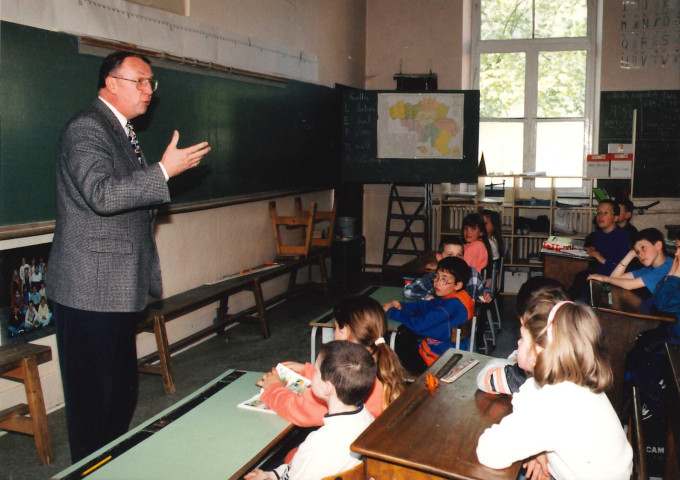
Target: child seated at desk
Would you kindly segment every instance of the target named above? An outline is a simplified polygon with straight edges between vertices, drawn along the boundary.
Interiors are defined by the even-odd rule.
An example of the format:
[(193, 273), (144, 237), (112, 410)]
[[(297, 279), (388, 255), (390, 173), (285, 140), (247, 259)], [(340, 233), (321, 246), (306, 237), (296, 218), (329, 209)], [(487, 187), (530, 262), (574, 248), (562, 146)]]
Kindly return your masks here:
[[(491, 394), (504, 394), (511, 395), (517, 392), (527, 379), (526, 372), (517, 364), (517, 349), (506, 358), (496, 358), (489, 360), (478, 374), (476, 381), (478, 389)], [(522, 326), (527, 307), (532, 300), (543, 293), (548, 293), (559, 302), (569, 299), (561, 284), (557, 280), (543, 276), (536, 276), (528, 279), (519, 289), (516, 299), (516, 311)]]
[[(435, 297), (433, 280), (436, 275), (436, 264), (425, 267), (432, 270), (432, 271), (404, 286), (403, 293), (404, 297), (417, 300), (430, 300)], [(472, 299), (484, 303), (489, 303), (492, 299), (491, 291), (475, 268), (470, 266), (470, 277), (464, 289)], [(438, 250), (435, 254), (437, 263), (444, 258), (453, 257), (464, 258), (464, 249), (462, 240), (457, 237), (443, 237), (440, 241)]]
[[(397, 356), (385, 342), (384, 338), (387, 333), (387, 321), (381, 305), (373, 298), (366, 296), (358, 296), (345, 299), (337, 305), (334, 312), (335, 323), (334, 340), (346, 340), (361, 345), (372, 355), (377, 366), (377, 375), (369, 397), (364, 399), (368, 411), (376, 418), (382, 411), (403, 392), (404, 387), (402, 371)], [(329, 411), (325, 402), (315, 396), (311, 390), (307, 390), (301, 395), (297, 395), (286, 388), (274, 367), (271, 372), (263, 375), (263, 380), (256, 383), (264, 389), (260, 399), (284, 419), (301, 427), (322, 426), (324, 417)], [(315, 366), (309, 363), (283, 362), (287, 366), (307, 378), (312, 378)]]
[(611, 273), (630, 250), (630, 238), (627, 232), (617, 225), (616, 221), (620, 212), (618, 203), (611, 200), (603, 200), (598, 203), (596, 217), (596, 221), (599, 229), (587, 237), (585, 243), (587, 250), (587, 254), (597, 260), (596, 273), (602, 275), (610, 275)]
[(665, 385), (668, 384), (669, 366), (665, 343), (680, 344), (680, 239), (676, 239), (676, 250), (670, 271), (667, 276), (659, 281), (653, 293), (653, 301), (655, 306), (663, 311), (676, 314), (676, 321), (672, 323), (662, 322), (660, 326), (655, 329), (643, 332), (637, 337), (635, 345), (626, 358), (626, 381), (635, 384), (638, 388), (643, 406), (646, 413), (643, 423), (646, 443), (650, 445), (664, 445), (666, 441), (666, 402)]
[[(638, 232), (633, 239), (633, 248), (619, 263), (609, 276), (594, 274), (588, 276), (588, 280), (595, 280), (608, 283), (629, 290), (647, 287), (652, 293), (659, 281), (670, 271), (673, 260), (666, 257), (664, 250), (664, 238), (661, 232), (654, 228), (648, 228)], [(625, 271), (636, 257), (644, 267), (628, 272)]]
[(462, 222), (463, 230), (463, 236), (466, 243), (464, 247), (464, 259), (468, 265), (474, 268), (481, 274), (493, 258), (489, 242), (487, 238), (486, 227), (483, 217), (477, 213), (471, 213), (464, 217)]
[(500, 213), (493, 210), (486, 209), (482, 211), (482, 216), (485, 223), (485, 228), (492, 254), (492, 259), (495, 261), (503, 257), (505, 253), (502, 235), (502, 223)]
[(337, 474), (354, 467), (362, 462), (359, 455), (350, 451), (350, 445), (365, 429), (373, 421), (373, 417), (364, 406), (363, 401), (373, 389), (376, 375), (376, 365), (368, 351), (360, 345), (345, 341), (332, 341), (322, 346), (317, 357), (311, 388), (315, 396), (328, 405), (328, 414), (324, 416), (324, 425), (316, 431), (309, 434), (289, 464), (283, 464), (274, 471), (267, 472), (257, 469), (245, 476), (244, 480), (316, 479)]
[[(387, 317), (401, 322), (395, 342), (395, 350), (403, 366), (412, 373), (419, 374), (425, 371), (446, 349), (456, 347), (452, 340), (453, 329), (471, 319), (474, 313), (474, 302), (464, 289), (470, 274), (470, 269), (463, 259), (448, 256), (439, 262), (434, 280), (434, 288), (437, 297), (433, 300), (407, 303), (401, 303), (396, 300), (383, 304)], [(460, 349), (469, 349), (469, 337), (460, 342)]]
[(613, 377), (601, 340), (601, 329), (595, 312), (585, 304), (559, 301), (547, 292), (532, 300), (525, 314), (518, 346), (518, 363), (521, 368), (533, 374), (512, 398), (513, 412), (485, 431), (478, 440), (477, 455), (480, 463), (492, 468), (506, 468), (516, 461), (528, 459), (526, 478), (537, 478), (537, 473), (545, 478), (551, 475), (557, 480), (584, 478), (592, 479), (629, 480), (632, 469), (632, 450), (616, 413), (604, 392), (612, 383)]

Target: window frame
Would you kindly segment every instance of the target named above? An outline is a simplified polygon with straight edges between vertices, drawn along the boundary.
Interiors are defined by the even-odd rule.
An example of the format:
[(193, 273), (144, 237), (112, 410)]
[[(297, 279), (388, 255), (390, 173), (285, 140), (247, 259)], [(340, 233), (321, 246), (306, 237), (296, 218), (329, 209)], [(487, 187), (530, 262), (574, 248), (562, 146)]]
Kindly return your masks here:
[[(547, 122), (584, 121), (582, 175), (585, 174), (586, 154), (592, 152), (593, 145), (596, 145), (596, 123), (599, 112), (599, 51), (600, 35), (598, 26), (601, 13), (601, 7), (598, 0), (587, 0), (588, 15), (586, 36), (577, 38), (549, 38), (490, 40), (481, 40), (481, 8), (482, 0), (474, 0), (472, 12), (471, 73), (471, 84), (475, 90), (480, 88), (480, 56), (484, 54), (521, 52), (525, 54), (525, 77), (524, 116), (517, 118), (498, 118), (480, 117), (480, 122), (504, 123), (522, 121), (524, 129), (522, 166), (524, 171), (536, 171), (537, 128), (539, 122)], [(538, 67), (539, 53), (545, 51), (566, 51), (569, 50), (586, 51), (586, 75), (584, 117), (537, 117), (538, 99)]]

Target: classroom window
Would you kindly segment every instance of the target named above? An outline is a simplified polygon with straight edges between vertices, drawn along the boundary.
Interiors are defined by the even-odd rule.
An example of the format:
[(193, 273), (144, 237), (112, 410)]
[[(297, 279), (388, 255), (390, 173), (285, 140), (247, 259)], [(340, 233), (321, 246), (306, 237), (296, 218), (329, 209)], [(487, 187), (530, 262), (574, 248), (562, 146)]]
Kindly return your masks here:
[(582, 176), (585, 156), (591, 151), (595, 85), (594, 77), (597, 0), (477, 0), (474, 4), (474, 36), (473, 49), (474, 69), (473, 85), (480, 90), (480, 154), (484, 153), (487, 172), (508, 174), (543, 170), (549, 175), (565, 175)]

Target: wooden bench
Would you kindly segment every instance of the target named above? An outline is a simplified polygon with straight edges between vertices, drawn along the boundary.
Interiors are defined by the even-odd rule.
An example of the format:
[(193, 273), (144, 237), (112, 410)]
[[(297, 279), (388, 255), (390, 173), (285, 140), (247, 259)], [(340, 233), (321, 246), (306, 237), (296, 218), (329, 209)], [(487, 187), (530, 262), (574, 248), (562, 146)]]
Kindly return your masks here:
[[(39, 373), (38, 365), (52, 359), (51, 347), (47, 346), (28, 343), (13, 343), (8, 345), (0, 347), (0, 377), (24, 383), (26, 393), (27, 404), (21, 403), (0, 411), (0, 429), (23, 433), (33, 436), (41, 465), (46, 466), (50, 464), (53, 458), (51, 442)], [(25, 417), (27, 413), (31, 417)]]
[[(212, 332), (223, 333), (226, 326), (235, 322), (259, 324), (264, 338), (270, 337), (270, 331), (266, 316), (266, 308), (299, 292), (306, 285), (298, 285), (296, 281), (298, 269), (318, 264), (321, 280), (320, 285), (328, 299), (328, 277), (325, 261), (329, 254), (329, 249), (312, 249), (307, 257), (289, 261), (282, 261), (274, 265), (262, 265), (235, 277), (209, 284), (205, 284), (182, 293), (151, 303), (143, 313), (138, 324), (137, 332), (154, 332), (158, 351), (139, 359), (139, 372), (162, 375), (166, 394), (174, 393), (175, 387), (171, 359), (171, 353)], [(219, 305), (216, 322), (212, 325), (171, 345), (169, 345), (165, 323), (217, 301)], [(252, 291), (256, 305), (233, 315), (228, 314), (228, 297), (243, 291)], [(286, 274), (290, 274), (287, 291), (265, 301), (261, 284)], [(150, 364), (157, 359), (159, 364)]]

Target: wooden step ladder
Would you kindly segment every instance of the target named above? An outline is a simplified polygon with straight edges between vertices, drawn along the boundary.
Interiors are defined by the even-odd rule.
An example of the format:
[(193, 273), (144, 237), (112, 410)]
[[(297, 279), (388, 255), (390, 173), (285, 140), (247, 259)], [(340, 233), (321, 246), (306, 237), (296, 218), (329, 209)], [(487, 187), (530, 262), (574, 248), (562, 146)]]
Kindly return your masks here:
[[(408, 185), (390, 184), (390, 191), (384, 243), (382, 267), (385, 268), (394, 255), (403, 255), (417, 257), (431, 250), (431, 230), (432, 184)], [(411, 191), (415, 187), (421, 187), (423, 196), (408, 195), (400, 193), (399, 188), (403, 192), (408, 186)]]

